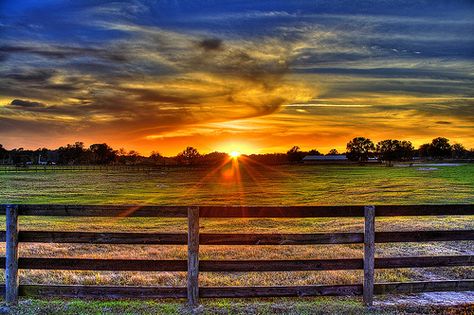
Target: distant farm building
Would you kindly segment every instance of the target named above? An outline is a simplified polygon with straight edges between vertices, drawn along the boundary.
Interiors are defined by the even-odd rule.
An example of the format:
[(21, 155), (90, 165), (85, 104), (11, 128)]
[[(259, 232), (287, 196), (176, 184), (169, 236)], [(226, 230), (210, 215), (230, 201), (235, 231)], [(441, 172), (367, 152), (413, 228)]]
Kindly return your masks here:
[(346, 156), (347, 155), (308, 155), (303, 158), (303, 162), (306, 163), (345, 163), (349, 162), (349, 161)]

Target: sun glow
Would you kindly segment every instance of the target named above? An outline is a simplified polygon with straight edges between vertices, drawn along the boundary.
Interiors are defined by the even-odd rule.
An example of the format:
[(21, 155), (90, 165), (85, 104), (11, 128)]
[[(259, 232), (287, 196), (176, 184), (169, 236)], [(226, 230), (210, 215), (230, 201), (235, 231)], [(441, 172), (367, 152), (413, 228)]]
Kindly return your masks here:
[(234, 159), (237, 159), (241, 154), (240, 152), (236, 151), (232, 151), (228, 154)]

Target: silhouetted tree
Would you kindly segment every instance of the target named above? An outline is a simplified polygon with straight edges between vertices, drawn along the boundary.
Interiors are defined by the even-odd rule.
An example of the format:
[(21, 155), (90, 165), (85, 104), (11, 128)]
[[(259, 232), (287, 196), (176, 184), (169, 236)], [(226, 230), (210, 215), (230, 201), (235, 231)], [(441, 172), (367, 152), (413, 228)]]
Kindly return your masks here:
[(258, 164), (271, 165), (279, 165), (288, 163), (288, 155), (283, 153), (269, 153), (265, 154), (254, 154), (248, 155), (246, 160), (250, 163), (258, 165)]
[(301, 151), (299, 146), (294, 146), (289, 150), (287, 152), (287, 158), (289, 162), (298, 162), (302, 160), (305, 154)]
[(414, 149), (410, 141), (402, 141), (389, 139), (378, 142), (376, 148), (376, 152), (380, 160), (384, 161), (388, 166), (392, 166), (392, 162), (395, 161), (410, 160), (413, 156)]
[(197, 164), (198, 161), (201, 156), (198, 151), (198, 150), (192, 147), (188, 147), (176, 156), (176, 159), (179, 164), (188, 165), (193, 165)]
[(5, 161), (8, 157), (8, 151), (4, 148), (2, 144), (0, 144), (0, 159), (1, 163), (4, 163)]
[(50, 162), (49, 159), (50, 150), (49, 150), (46, 148), (41, 148), (43, 149), (38, 149), (34, 152), (35, 154), (35, 161), (33, 162), (40, 164), (40, 162), (46, 164), (49, 162)]
[(367, 161), (371, 157), (373, 157), (374, 152), (375, 148), (374, 144), (370, 139), (363, 137), (356, 137), (351, 140), (346, 146), (347, 152), (346, 154), (348, 159), (352, 161)]
[(128, 152), (127, 157), (128, 160), (130, 164), (134, 165), (137, 164), (141, 157), (139, 153), (137, 151), (133, 150), (132, 150)]
[(317, 149), (313, 149), (309, 151), (308, 150), (308, 155), (322, 155)]
[(224, 163), (224, 162), (229, 160), (229, 156), (227, 153), (219, 152), (215, 151), (217, 152), (212, 152), (201, 156), (200, 160), (199, 158), (200, 164), (207, 165), (218, 165)]
[(415, 154), (415, 150), (414, 147), (410, 141), (406, 141), (404, 140), (400, 142), (401, 150), (401, 160), (408, 161), (412, 160)]
[(428, 143), (420, 145), (420, 146), (418, 150), (418, 156), (421, 157), (425, 157), (425, 158), (430, 156), (430, 144)]
[(443, 137), (438, 137), (434, 139), (433, 139), (430, 145), (429, 150), (429, 155), (433, 157), (434, 158), (442, 159), (443, 158), (450, 157), (451, 155), (451, 146), (448, 139)]
[(89, 148), (90, 151), (92, 155), (92, 161), (97, 164), (109, 164), (115, 161), (117, 156), (117, 152), (112, 149), (111, 147), (104, 143), (100, 144), (92, 144)]
[(68, 144), (64, 147), (60, 147), (58, 150), (58, 162), (61, 164), (78, 164), (86, 162), (86, 163), (90, 163), (89, 159), (86, 158), (86, 151), (83, 142), (76, 142), (73, 144)]
[(456, 143), (454, 144), (453, 144), (451, 148), (452, 150), (452, 158), (459, 159), (467, 157), (468, 153), (468, 152), (462, 144)]
[(327, 155), (339, 155), (339, 151), (338, 153), (337, 149), (331, 149), (328, 153)]
[(149, 158), (152, 162), (152, 163), (156, 165), (165, 164), (165, 160), (163, 156), (158, 152), (156, 151), (152, 151), (149, 157)]

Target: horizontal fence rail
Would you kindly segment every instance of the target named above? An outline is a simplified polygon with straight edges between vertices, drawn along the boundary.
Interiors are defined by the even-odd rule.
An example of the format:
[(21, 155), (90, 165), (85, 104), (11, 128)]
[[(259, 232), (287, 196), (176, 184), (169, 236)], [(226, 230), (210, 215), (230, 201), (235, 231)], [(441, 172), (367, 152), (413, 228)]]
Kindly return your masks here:
[[(348, 295), (363, 296), (364, 304), (372, 305), (373, 295), (382, 294), (474, 290), (474, 279), (438, 281), (425, 281), (398, 283), (374, 283), (374, 273), (375, 269), (474, 266), (474, 255), (389, 257), (374, 257), (376, 243), (470, 241), (474, 240), (474, 230), (452, 230), (375, 232), (375, 218), (395, 216), (439, 216), (474, 215), (474, 205), (466, 205), (336, 206), (290, 206), (276, 207), (254, 206), (177, 206), (99, 205), (88, 206), (78, 205), (0, 205), (0, 213), (7, 216), (7, 231), (0, 231), (0, 241), (6, 242), (6, 257), (0, 257), (0, 264), (5, 266), (6, 281), (1, 292), (9, 305), (15, 304), (19, 296), (53, 297), (164, 298), (187, 298), (191, 307), (198, 305), (200, 298), (314, 296), (325, 295), (344, 296)], [(49, 285), (18, 285), (18, 269), (124, 271), (187, 272), (187, 287), (145, 287), (113, 286)], [(18, 216), (117, 217), (163, 217), (188, 218), (188, 233), (95, 232), (59, 231), (22, 231), (18, 229)], [(339, 232), (302, 234), (288, 233), (257, 233), (253, 234), (235, 233), (200, 233), (199, 222), (200, 218), (289, 218), (358, 217), (365, 219), (364, 233), (343, 233)], [(154, 245), (186, 245), (188, 249), (188, 260), (116, 259), (18, 257), (18, 244), (27, 243), (131, 244)], [(277, 260), (199, 260), (199, 245), (311, 245), (316, 244), (364, 244), (364, 258)], [(364, 284), (251, 287), (199, 287), (199, 272), (256, 272), (317, 271), (321, 270), (364, 270)]]
[[(137, 244), (160, 245), (187, 245), (187, 233), (138, 233), (126, 232), (122, 233), (110, 232), (68, 232), (46, 231), (19, 231), (19, 242), (36, 243), (71, 243), (106, 244)], [(211, 234), (201, 233), (199, 239), (200, 245), (303, 245), (326, 244), (352, 244), (363, 243), (364, 233), (328, 233), (306, 234), (245, 234), (215, 233)], [(418, 242), (428, 242), (474, 240), (474, 230), (441, 230), (439, 231), (382, 232), (375, 232), (375, 243)], [(4, 243), (6, 235), (5, 231), (0, 231), (0, 241)]]
[[(187, 292), (186, 287), (115, 286), (48, 285), (19, 285), (19, 296), (36, 297), (44, 297), (95, 298), (120, 298), (124, 299), (137, 298), (187, 298)], [(200, 287), (200, 298), (228, 298), (283, 297), (328, 296), (362, 296), (363, 285), (359, 284), (349, 285), (318, 285), (296, 286), (252, 287)], [(388, 294), (421, 293), (425, 292), (474, 291), (474, 280), (446, 280), (444, 281), (430, 281), (383, 283), (375, 283), (374, 288), (374, 294), (379, 295)], [(5, 294), (4, 286), (0, 294)]]
[[(59, 258), (39, 258), (19, 257), (18, 262), (18, 269), (70, 270), (132, 271), (187, 271), (187, 260), (117, 259)], [(364, 269), (364, 259), (350, 258), (344, 259), (286, 260), (201, 260), (199, 270), (203, 272), (252, 272), (297, 271), (340, 270), (353, 270)], [(462, 256), (435, 256), (375, 258), (375, 269), (411, 268), (428, 267), (474, 266), (474, 255), (466, 255)], [(0, 263), (5, 264), (5, 258), (0, 256)]]
[[(107, 205), (16, 205), (19, 215), (36, 216), (77, 216), (82, 217), (86, 216), (99, 217), (188, 217), (188, 206), (169, 206)], [(280, 217), (287, 218), (320, 217), (364, 217), (364, 206), (238, 206), (199, 206), (199, 217), (220, 218), (242, 218), (263, 217), (276, 218)], [(375, 210), (375, 216), (429, 216), (452, 215), (472, 215), (474, 211), (474, 204), (455, 204), (451, 205), (385, 205), (377, 206)], [(0, 205), (0, 215), (5, 214), (7, 205)]]

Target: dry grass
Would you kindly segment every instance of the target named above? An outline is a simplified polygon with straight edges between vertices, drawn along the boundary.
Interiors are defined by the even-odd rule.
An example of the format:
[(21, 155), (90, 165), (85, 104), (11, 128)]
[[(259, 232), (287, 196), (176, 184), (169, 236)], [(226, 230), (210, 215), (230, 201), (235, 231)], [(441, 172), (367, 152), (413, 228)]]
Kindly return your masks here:
[[(20, 245), (20, 257), (60, 257), (146, 259), (186, 259), (186, 246), (142, 245), (47, 244), (24, 243)], [(363, 219), (337, 218), (317, 219), (217, 219), (201, 221), (201, 231), (208, 233), (283, 233), (348, 232), (361, 232), (363, 227)], [(185, 273), (175, 272), (113, 272), (22, 270), (20, 274), (20, 283), (110, 285), (150, 285), (185, 286)], [(22, 217), (20, 223), (21, 229), (26, 230), (97, 231), (186, 232), (186, 221), (182, 219), (146, 218), (50, 218)], [(313, 259), (336, 258), (362, 258), (362, 244), (352, 245), (254, 246), (201, 246), (200, 259)], [(362, 271), (321, 271), (319, 272), (270, 272), (248, 273), (201, 273), (200, 278), (201, 284), (207, 286), (229, 286), (337, 284), (362, 283)], [(474, 229), (474, 221), (469, 217), (439, 217), (431, 218), (422, 217), (418, 218), (385, 218), (377, 220), (377, 231), (450, 229)], [(441, 255), (472, 254), (472, 245), (468, 242), (440, 242), (436, 243), (402, 243), (377, 245), (377, 256)], [(474, 278), (474, 268), (457, 267), (453, 268), (407, 269), (377, 270), (375, 279), (379, 282), (385, 282), (414, 280)]]

